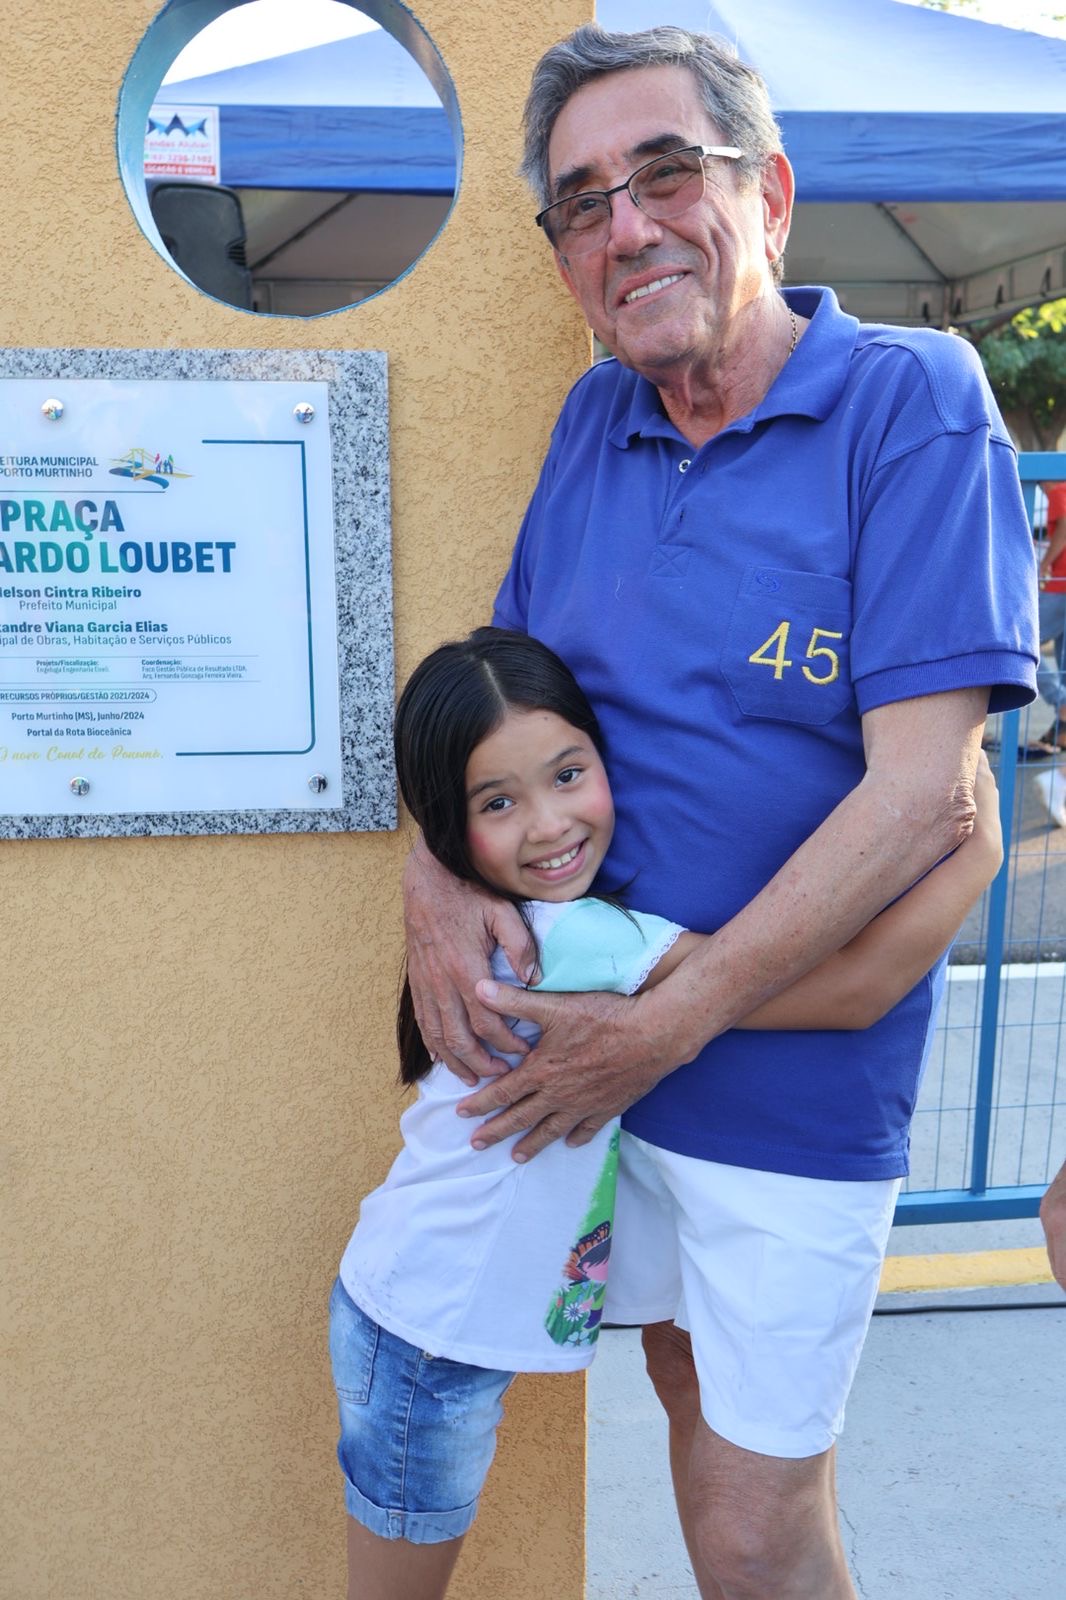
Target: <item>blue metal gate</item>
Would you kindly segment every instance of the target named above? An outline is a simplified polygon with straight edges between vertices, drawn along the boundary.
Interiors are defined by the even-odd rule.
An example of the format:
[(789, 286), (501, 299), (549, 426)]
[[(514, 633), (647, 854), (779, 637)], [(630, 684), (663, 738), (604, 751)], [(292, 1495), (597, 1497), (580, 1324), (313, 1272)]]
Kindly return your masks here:
[[(1051, 823), (1046, 789), (1061, 784), (1066, 799), (1066, 755), (1037, 763), (1019, 762), (1019, 746), (1042, 732), (1049, 713), (1043, 708), (998, 718), (998, 758), (990, 754), (999, 784), (1005, 863), (955, 947), (941, 1016), (912, 1131), (912, 1173), (897, 1207), (898, 1224), (1035, 1216), (1044, 1189), (1066, 1154), (1066, 830)], [(1023, 453), (1018, 466), (1031, 520), (1037, 483), (1066, 480), (1066, 453)]]

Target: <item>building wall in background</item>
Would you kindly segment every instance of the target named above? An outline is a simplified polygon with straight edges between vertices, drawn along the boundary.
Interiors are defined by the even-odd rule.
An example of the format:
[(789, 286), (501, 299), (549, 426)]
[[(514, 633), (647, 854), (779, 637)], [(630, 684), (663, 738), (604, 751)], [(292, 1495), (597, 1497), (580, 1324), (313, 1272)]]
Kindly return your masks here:
[[(343, 1594), (344, 1531), (325, 1334), (328, 1289), (362, 1192), (382, 1178), (395, 1149), (398, 1111), (392, 1025), (401, 951), (398, 881), (406, 839), (397, 834), (1, 842), (0, 1181), (7, 1262), (2, 1309), (4, 1420), (0, 1594), (21, 1600), (322, 1600)], [(485, 619), (562, 395), (589, 356), (580, 322), (558, 286), (515, 170), (521, 102), (537, 55), (591, 12), (581, 0), (426, 0), (418, 12), (456, 80), (466, 138), (463, 187), (447, 229), (405, 280), (375, 300), (322, 320), (258, 319), (209, 300), (179, 278), (139, 233), (115, 168), (115, 103), (126, 64), (155, 11), (149, 0), (119, 0), (89, 13), (73, 0), (35, 8), (4, 0), (4, 272), (0, 340), (6, 346), (381, 348), (390, 358), (397, 660), (401, 679), (430, 646)], [(522, 1379), (513, 1393), (489, 1496), (454, 1585), (456, 1600), (577, 1600), (583, 1589), (583, 1389), (579, 1379)]]

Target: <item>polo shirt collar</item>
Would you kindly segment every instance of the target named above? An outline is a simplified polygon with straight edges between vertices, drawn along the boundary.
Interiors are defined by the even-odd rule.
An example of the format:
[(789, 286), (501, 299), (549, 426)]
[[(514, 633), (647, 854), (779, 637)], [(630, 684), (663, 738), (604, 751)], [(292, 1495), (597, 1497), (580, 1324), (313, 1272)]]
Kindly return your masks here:
[[(794, 311), (811, 321), (794, 354), (786, 362), (767, 395), (750, 413), (731, 424), (724, 432), (750, 432), (755, 424), (779, 415), (804, 415), (820, 421), (832, 413), (845, 387), (859, 328), (858, 321), (841, 310), (834, 293), (829, 288), (799, 287), (783, 290), (784, 298)], [(680, 437), (663, 410), (657, 389), (646, 379), (634, 373), (629, 397), (606, 435), (613, 445), (626, 449), (633, 437)]]

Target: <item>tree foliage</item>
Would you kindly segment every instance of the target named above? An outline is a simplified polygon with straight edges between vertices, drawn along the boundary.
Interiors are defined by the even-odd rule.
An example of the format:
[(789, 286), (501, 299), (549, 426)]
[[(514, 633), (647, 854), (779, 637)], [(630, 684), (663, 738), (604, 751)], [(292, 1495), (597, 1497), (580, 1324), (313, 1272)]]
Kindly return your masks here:
[(973, 17), (1002, 25), (1011, 25), (1029, 30), (1042, 31), (1040, 23), (1053, 25), (1047, 31), (1056, 32), (1055, 26), (1066, 20), (1066, 13), (1055, 10), (1044, 4), (1035, 13), (1031, 7), (1021, 19), (1012, 22), (1009, 16), (1003, 16), (1001, 7), (994, 9), (992, 17), (985, 18), (983, 0), (917, 0), (920, 6), (927, 9)]
[(999, 404), (1021, 448), (1054, 450), (1066, 428), (1066, 298), (1020, 311), (1003, 325), (993, 325), (982, 332), (978, 329), (971, 334)]

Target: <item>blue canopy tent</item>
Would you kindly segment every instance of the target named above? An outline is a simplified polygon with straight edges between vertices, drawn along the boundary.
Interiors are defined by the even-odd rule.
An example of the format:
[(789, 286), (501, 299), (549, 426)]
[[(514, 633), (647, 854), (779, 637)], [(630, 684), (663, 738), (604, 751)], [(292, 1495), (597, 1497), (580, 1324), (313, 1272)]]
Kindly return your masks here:
[(154, 105), (218, 106), (222, 182), (241, 194), (257, 304), (262, 311), (309, 314), (353, 303), (397, 278), (435, 236), (447, 216), (456, 187), (457, 155), (447, 114), (429, 78), (404, 47), (380, 27), (346, 39), (160, 87)]
[[(856, 316), (900, 322), (966, 322), (1066, 292), (1066, 42), (885, 0), (674, 0), (667, 10), (646, 0), (599, 0), (598, 17), (608, 29), (635, 30), (666, 20), (725, 37), (766, 77), (798, 180), (798, 206), (786, 264), (790, 281), (830, 282)], [(344, 263), (350, 278), (352, 256), (422, 206), (437, 206), (429, 238), (447, 213), (456, 159), (445, 113), (421, 70), (387, 33), (380, 31), (163, 88), (156, 103), (219, 105), (223, 180), (248, 193), (250, 259), (267, 254), (270, 267), (309, 276), (312, 244), (320, 277)], [(395, 207), (388, 225), (367, 226), (366, 203), (374, 197)], [(358, 207), (338, 199), (337, 190), (359, 196)]]
[[(1066, 42), (886, 0), (670, 0), (669, 21), (727, 38), (766, 81), (797, 178), (797, 210), (785, 264), (789, 281), (831, 283), (854, 314), (866, 320), (941, 324), (972, 321), (1066, 292)], [(604, 26), (623, 32), (649, 26), (654, 20), (647, 0), (600, 0), (598, 15)]]
[(218, 105), (223, 159), (222, 181), (233, 187), (453, 195), (456, 181), (456, 158), (445, 110), (430, 81), (405, 48), (381, 28), (346, 39), (164, 86), (155, 103)]
[[(1066, 41), (886, 0), (717, 0), (670, 0), (669, 21), (727, 39), (766, 80), (790, 156), (801, 174), (804, 200), (822, 202), (880, 202), (887, 194), (913, 201), (1066, 200)], [(597, 15), (604, 26), (624, 32), (651, 25), (647, 0), (601, 0)]]

